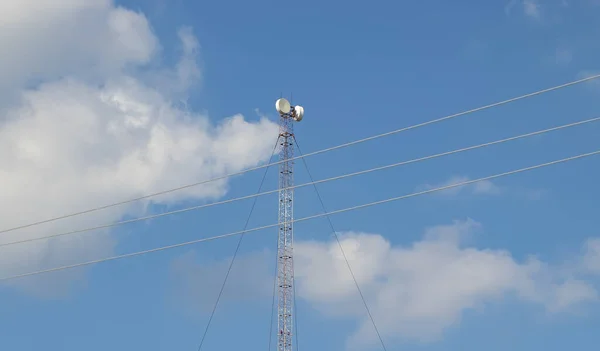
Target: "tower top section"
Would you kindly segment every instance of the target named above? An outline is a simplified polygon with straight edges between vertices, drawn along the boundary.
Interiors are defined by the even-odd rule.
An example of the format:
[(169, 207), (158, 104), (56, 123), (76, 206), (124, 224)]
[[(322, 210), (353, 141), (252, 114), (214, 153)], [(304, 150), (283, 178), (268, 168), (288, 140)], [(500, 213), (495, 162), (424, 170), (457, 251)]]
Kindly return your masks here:
[(288, 100), (284, 98), (281, 98), (276, 101), (275, 105), (276, 109), (281, 117), (288, 118), (292, 118), (294, 121), (299, 122), (303, 119), (304, 113), (304, 108), (301, 106), (292, 106)]

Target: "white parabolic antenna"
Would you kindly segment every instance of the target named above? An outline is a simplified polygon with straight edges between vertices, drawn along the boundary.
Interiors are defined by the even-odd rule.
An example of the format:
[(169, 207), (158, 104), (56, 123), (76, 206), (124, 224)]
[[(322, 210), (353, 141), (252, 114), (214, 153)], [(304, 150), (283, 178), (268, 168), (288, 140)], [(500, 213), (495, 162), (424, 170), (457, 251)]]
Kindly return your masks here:
[(295, 106), (294, 109), (295, 114), (294, 117), (295, 121), (299, 122), (303, 119), (304, 113), (304, 108), (301, 106)]
[(279, 113), (280, 114), (286, 114), (290, 112), (291, 108), (289, 101), (284, 98), (281, 98), (276, 101), (276, 109)]

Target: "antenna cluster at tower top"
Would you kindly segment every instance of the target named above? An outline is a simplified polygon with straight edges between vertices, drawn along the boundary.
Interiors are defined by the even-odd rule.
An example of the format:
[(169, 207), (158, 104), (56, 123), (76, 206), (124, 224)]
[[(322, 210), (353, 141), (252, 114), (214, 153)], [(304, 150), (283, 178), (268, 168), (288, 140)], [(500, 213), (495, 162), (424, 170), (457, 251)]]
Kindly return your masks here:
[(282, 117), (290, 117), (296, 121), (296, 122), (300, 122), (303, 118), (304, 114), (304, 108), (301, 106), (292, 106), (288, 100), (284, 98), (281, 98), (277, 100), (275, 105), (278, 112)]

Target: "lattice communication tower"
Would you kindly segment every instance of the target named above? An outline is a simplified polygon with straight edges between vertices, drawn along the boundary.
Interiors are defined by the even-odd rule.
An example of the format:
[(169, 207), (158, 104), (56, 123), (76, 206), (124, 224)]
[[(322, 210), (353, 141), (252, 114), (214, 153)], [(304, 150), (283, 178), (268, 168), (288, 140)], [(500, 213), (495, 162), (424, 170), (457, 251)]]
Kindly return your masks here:
[(293, 320), (294, 306), (294, 285), (293, 248), (293, 198), (294, 192), (291, 188), (293, 184), (293, 154), (294, 148), (292, 142), (294, 137), (293, 130), (293, 123), (301, 121), (305, 110), (300, 106), (292, 106), (287, 100), (282, 98), (276, 101), (276, 108), (280, 116), (279, 141), (280, 145), (279, 156), (280, 161), (279, 168), (279, 191), (278, 246), (277, 275), (278, 297), (278, 351), (292, 351)]

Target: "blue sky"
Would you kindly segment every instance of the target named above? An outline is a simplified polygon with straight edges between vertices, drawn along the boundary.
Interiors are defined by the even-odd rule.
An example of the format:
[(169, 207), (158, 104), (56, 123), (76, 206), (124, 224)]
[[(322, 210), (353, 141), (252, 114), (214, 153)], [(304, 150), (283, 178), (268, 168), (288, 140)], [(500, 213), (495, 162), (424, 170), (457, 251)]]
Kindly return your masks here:
[[(29, 59), (0, 61), (0, 73), (8, 75), (16, 88), (0, 84), (0, 91), (34, 97), (1, 101), (3, 139), (22, 132), (43, 150), (74, 150), (36, 158), (34, 168), (3, 155), (8, 198), (0, 203), (7, 211), (3, 228), (171, 187), (265, 162), (276, 137), (262, 115), (275, 122), (274, 102), (282, 93), (306, 108), (305, 118), (296, 128), (297, 139), (304, 153), (415, 124), (570, 81), (599, 70), (598, 5), (592, 1), (531, 0), (510, 2), (345, 2), (261, 2), (125, 1), (112, 4), (98, 0), (80, 16), (81, 1), (64, 1), (48, 23), (57, 42), (30, 52), (26, 29), (22, 42), (0, 40), (0, 48), (43, 54), (56, 64)], [(489, 189), (469, 187), (453, 193), (427, 195), (332, 217), (350, 250), (360, 250), (354, 262), (389, 350), (478, 350), (585, 349), (597, 344), (600, 249), (593, 256), (598, 230), (597, 202), (599, 169), (595, 157), (495, 180)], [(196, 350), (237, 237), (74, 270), (24, 279), (17, 285), (0, 285), (0, 348), (16, 350), (173, 350)], [(600, 85), (588, 83), (307, 159), (314, 178), (320, 179), (485, 142), (598, 116)], [(318, 186), (329, 211), (409, 193), (456, 179), (477, 178), (599, 149), (597, 123)], [(378, 350), (354, 288), (343, 278), (326, 219), (297, 223), (299, 292), (298, 321), (300, 349), (320, 350)], [(81, 234), (81, 241), (56, 241), (3, 253), (10, 258), (0, 262), (0, 273), (11, 274), (151, 248), (243, 229), (252, 201), (244, 201), (104, 231)], [(237, 264), (203, 347), (207, 350), (243, 347), (250, 350), (267, 349), (276, 230), (265, 230), (245, 236)], [(114, 151), (109, 138), (89, 132), (100, 125), (85, 112), (97, 107), (99, 118), (112, 113), (92, 101), (96, 90), (115, 97), (124, 90), (151, 108), (158, 97), (177, 107), (164, 127), (173, 138), (214, 139), (209, 149), (201, 144), (189, 155), (172, 148), (164, 167), (125, 168), (113, 175), (106, 164), (130, 159), (118, 151), (131, 146), (121, 138)], [(51, 227), (43, 234), (150, 213), (255, 193), (263, 173), (258, 171), (233, 179), (227, 184), (155, 203)], [(271, 224), (277, 220), (276, 196), (260, 197), (249, 227)], [(296, 190), (296, 218), (322, 211), (312, 187)], [(104, 17), (129, 25), (115, 39), (101, 30)], [(87, 23), (89, 32), (73, 33), (53, 23)], [(246, 120), (219, 134), (225, 118), (241, 113)], [(277, 172), (270, 168), (263, 191), (277, 187)], [(297, 162), (296, 183), (310, 181), (301, 162)], [(117, 5), (133, 11), (122, 17), (112, 16)], [(82, 45), (56, 53), (53, 48), (68, 48), (65, 39)], [(229, 155), (228, 143), (248, 145)], [(172, 139), (151, 139), (159, 150)], [(86, 42), (93, 42), (107, 54), (102, 58)], [(23, 15), (15, 33), (31, 24)], [(0, 15), (0, 27), (16, 23)], [(44, 15), (23, 5), (22, 13)], [(202, 122), (187, 124), (180, 121), (189, 116)], [(74, 117), (68, 119), (61, 111), (66, 105)], [(209, 162), (211, 152), (224, 154)]]

